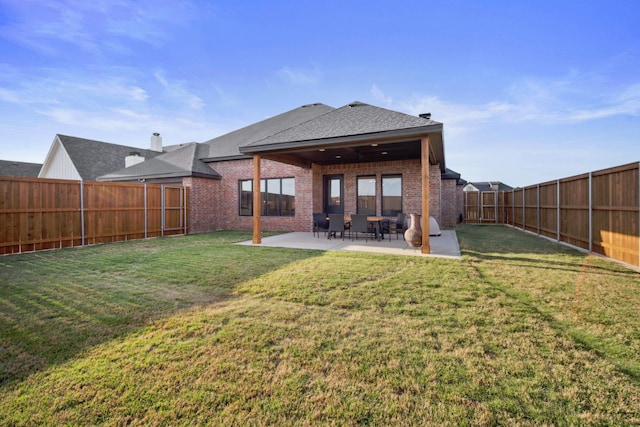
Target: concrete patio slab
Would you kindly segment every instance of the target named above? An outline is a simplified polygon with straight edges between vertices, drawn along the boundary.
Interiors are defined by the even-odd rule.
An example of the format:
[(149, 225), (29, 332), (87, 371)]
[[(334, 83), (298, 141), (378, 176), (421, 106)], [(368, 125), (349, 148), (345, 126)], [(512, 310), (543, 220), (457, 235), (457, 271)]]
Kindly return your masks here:
[[(462, 259), (455, 230), (442, 230), (442, 234), (438, 236), (430, 236), (431, 254), (422, 254), (420, 248), (411, 247), (401, 238), (397, 239), (392, 235), (390, 241), (387, 235), (385, 240), (379, 241), (371, 239), (367, 241), (363, 238), (355, 240), (350, 240), (347, 234), (343, 241), (341, 237), (328, 239), (322, 234), (318, 237), (309, 232), (293, 232), (262, 238), (261, 246), (304, 249), (350, 251), (385, 254)], [(252, 245), (251, 240), (237, 243), (243, 245)]]

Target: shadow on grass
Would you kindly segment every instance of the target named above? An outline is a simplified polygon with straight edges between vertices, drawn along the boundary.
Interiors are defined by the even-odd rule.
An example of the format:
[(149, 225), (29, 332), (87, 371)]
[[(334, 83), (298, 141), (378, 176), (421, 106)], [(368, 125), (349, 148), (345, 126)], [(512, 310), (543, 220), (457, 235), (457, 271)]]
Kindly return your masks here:
[(66, 361), (95, 346), (145, 327), (157, 320), (197, 306), (219, 303), (234, 297), (234, 290), (239, 284), (303, 259), (319, 256), (322, 252), (233, 245), (232, 243), (250, 238), (250, 234), (241, 232), (218, 232), (205, 234), (147, 240), (0, 257), (0, 388), (17, 382), (36, 372)]
[[(528, 257), (524, 256), (498, 255), (494, 253), (489, 254), (470, 250), (462, 250), (462, 255), (470, 256), (480, 261), (498, 261), (508, 263), (511, 265), (546, 270), (575, 271), (580, 271), (585, 260), (589, 255), (583, 254), (576, 250), (576, 254), (577, 259), (582, 259), (583, 263), (558, 261), (548, 259), (542, 260), (534, 256)], [(596, 265), (590, 264), (588, 269), (592, 272), (596, 272), (630, 279), (638, 276), (638, 273), (608, 261), (607, 265)]]
[[(566, 320), (559, 319), (555, 308), (549, 306), (528, 291), (526, 285), (521, 289), (517, 289), (508, 284), (502, 282), (495, 273), (499, 268), (509, 268), (510, 280), (518, 280), (518, 274), (522, 274), (520, 281), (524, 283), (531, 278), (525, 271), (534, 269), (545, 272), (544, 278), (552, 285), (562, 282), (560, 271), (581, 274), (587, 271), (598, 282), (606, 286), (635, 283), (638, 277), (638, 273), (612, 261), (590, 255), (557, 243), (502, 226), (473, 226), (462, 226), (457, 232), (463, 255), (471, 260), (471, 264), (485, 282), (508, 297), (518, 305), (524, 313), (530, 313), (541, 318), (552, 328), (560, 334), (568, 337), (579, 347), (589, 350), (610, 361), (623, 373), (635, 382), (640, 384), (640, 365), (636, 359), (624, 357), (626, 345), (623, 341), (615, 339), (613, 344), (605, 342), (607, 334), (592, 334), (585, 331), (582, 325)], [(628, 317), (631, 329), (637, 319)], [(596, 313), (601, 308), (594, 306), (589, 308)], [(607, 330), (605, 324), (599, 324), (600, 328)]]

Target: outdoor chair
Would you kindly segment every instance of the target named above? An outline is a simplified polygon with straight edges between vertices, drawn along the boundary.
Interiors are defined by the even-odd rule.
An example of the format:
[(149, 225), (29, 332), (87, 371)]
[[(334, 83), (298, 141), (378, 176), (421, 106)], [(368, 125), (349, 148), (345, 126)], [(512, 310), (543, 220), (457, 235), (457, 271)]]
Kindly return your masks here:
[(404, 213), (398, 213), (396, 219), (395, 224), (391, 227), (390, 231), (395, 233), (396, 234), (396, 238), (398, 241), (398, 234), (401, 234), (404, 240), (404, 233), (407, 229), (405, 215)]
[(355, 233), (355, 238), (357, 239), (359, 233), (365, 233), (365, 240), (368, 241), (367, 238), (368, 234), (373, 234), (375, 237), (377, 234), (377, 230), (367, 219), (367, 215), (360, 214), (351, 215), (351, 225), (350, 234)]
[(329, 219), (328, 238), (331, 239), (332, 235), (336, 238), (338, 232), (340, 233), (343, 240), (344, 240), (344, 233), (346, 228), (345, 225), (344, 214), (329, 214)]
[(392, 240), (390, 239), (391, 227), (391, 222), (390, 220), (385, 218), (381, 221), (380, 222), (380, 230), (382, 234), (382, 239), (384, 240), (385, 235), (389, 236), (389, 240)]
[(327, 213), (313, 213), (313, 236), (316, 232), (319, 238), (320, 231), (324, 231), (325, 236), (329, 228), (329, 222), (327, 219)]

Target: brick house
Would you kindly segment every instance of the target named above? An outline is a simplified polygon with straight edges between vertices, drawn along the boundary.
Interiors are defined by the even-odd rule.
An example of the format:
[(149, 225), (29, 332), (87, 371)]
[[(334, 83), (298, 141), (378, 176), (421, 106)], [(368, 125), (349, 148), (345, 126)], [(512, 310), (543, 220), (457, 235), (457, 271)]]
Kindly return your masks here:
[[(462, 210), (462, 182), (459, 175), (445, 167), (443, 125), (424, 114), (417, 117), (358, 102), (354, 102), (339, 108), (334, 108), (318, 103), (303, 106), (204, 142), (162, 147), (157, 134), (151, 137), (153, 156), (130, 160), (125, 167), (98, 176), (96, 180), (177, 183), (190, 187), (189, 231), (194, 233), (223, 229), (254, 230), (254, 243), (260, 243), (260, 231), (311, 231), (313, 212), (338, 213), (365, 213), (394, 219), (399, 212), (420, 214), (424, 217), (433, 216), (442, 227), (454, 227)], [(422, 232), (428, 236), (428, 224)], [(427, 243), (422, 252), (430, 251)]]

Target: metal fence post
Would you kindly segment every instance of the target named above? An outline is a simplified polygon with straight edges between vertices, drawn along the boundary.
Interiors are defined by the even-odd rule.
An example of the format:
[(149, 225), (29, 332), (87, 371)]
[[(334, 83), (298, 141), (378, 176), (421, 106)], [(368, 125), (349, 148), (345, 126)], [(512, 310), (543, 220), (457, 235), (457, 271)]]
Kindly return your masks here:
[(148, 238), (148, 210), (147, 193), (148, 189), (146, 184), (145, 182), (143, 186), (144, 188), (144, 239)]
[(515, 228), (515, 189), (512, 189), (512, 198), (511, 202), (512, 208), (512, 218), (513, 224), (512, 224)]
[(526, 198), (525, 196), (526, 194), (525, 187), (523, 187), (522, 192), (523, 201), (522, 204), (523, 208), (522, 213), (522, 223), (523, 221), (522, 228), (524, 230), (526, 230), (526, 201), (525, 203)]
[(561, 236), (561, 213), (560, 186), (560, 179), (557, 179), (557, 211), (557, 222), (556, 229), (557, 241), (560, 242)]
[(80, 202), (81, 224), (81, 246), (85, 246), (85, 227), (84, 206), (84, 188), (83, 181), (79, 181), (80, 187)]
[(540, 207), (540, 184), (537, 184), (537, 230), (537, 234), (540, 235), (540, 229), (541, 231), (540, 222), (541, 219), (540, 214), (541, 216)]
[(161, 187), (161, 236), (164, 236), (165, 222), (165, 208), (166, 210), (165, 201), (165, 187), (163, 184)]
[(593, 242), (592, 217), (593, 213), (592, 192), (592, 182), (593, 172), (589, 172), (588, 181), (588, 226), (589, 228), (588, 233), (589, 245), (588, 243), (589, 249), (590, 254), (593, 250)]

